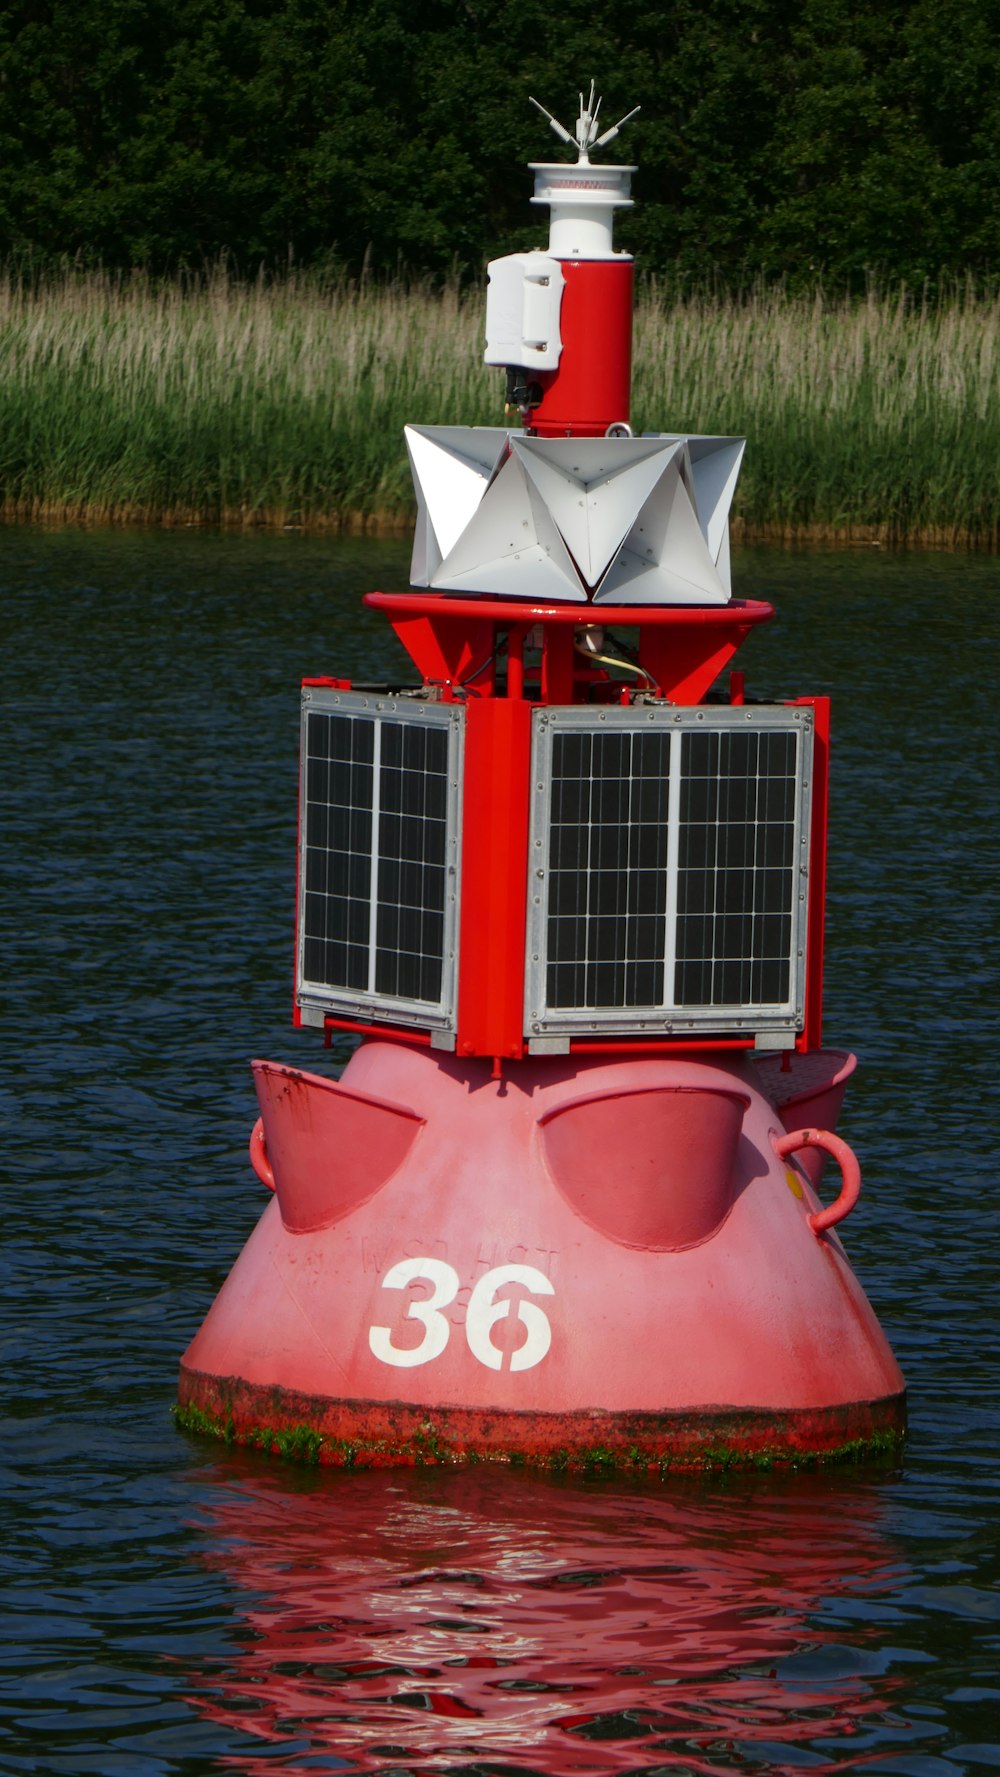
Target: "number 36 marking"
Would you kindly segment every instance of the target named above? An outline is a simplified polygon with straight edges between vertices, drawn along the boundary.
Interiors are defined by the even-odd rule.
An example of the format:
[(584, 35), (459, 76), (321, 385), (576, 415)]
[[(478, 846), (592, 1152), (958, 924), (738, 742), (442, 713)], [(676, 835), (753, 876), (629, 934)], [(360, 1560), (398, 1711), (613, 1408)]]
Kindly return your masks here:
[[(496, 1299), (498, 1290), (508, 1284), (518, 1283), (536, 1295), (554, 1295), (554, 1287), (548, 1278), (534, 1267), (513, 1263), (496, 1267), (482, 1276), (472, 1289), (466, 1313), (465, 1332), (470, 1351), (479, 1362), (494, 1370), (502, 1369), (503, 1355), (489, 1337), (494, 1324), (512, 1311), (528, 1335), (510, 1358), (510, 1370), (521, 1371), (536, 1366), (545, 1356), (551, 1344), (551, 1328), (547, 1315), (536, 1303), (523, 1300), (513, 1304), (508, 1298)], [(409, 1301), (405, 1318), (424, 1324), (422, 1341), (412, 1347), (394, 1345), (390, 1327), (373, 1324), (369, 1330), (369, 1346), (376, 1359), (396, 1367), (412, 1367), (432, 1361), (446, 1349), (452, 1326), (442, 1311), (455, 1300), (462, 1283), (452, 1265), (431, 1257), (414, 1257), (401, 1260), (390, 1268), (381, 1282), (385, 1289), (403, 1289), (419, 1279), (433, 1285), (430, 1296)]]

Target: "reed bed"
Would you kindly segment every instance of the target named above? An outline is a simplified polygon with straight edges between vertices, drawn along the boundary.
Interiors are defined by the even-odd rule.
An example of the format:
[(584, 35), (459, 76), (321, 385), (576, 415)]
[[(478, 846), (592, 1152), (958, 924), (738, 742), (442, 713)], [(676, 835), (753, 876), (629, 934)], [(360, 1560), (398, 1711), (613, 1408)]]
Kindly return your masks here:
[[(413, 501), (401, 434), (404, 422), (502, 424), (503, 374), (481, 366), (482, 292), (328, 283), (303, 275), (246, 284), (220, 268), (208, 280), (163, 282), (77, 273), (33, 279), (9, 272), (0, 279), (0, 510), (8, 517), (388, 528), (409, 523)], [(704, 294), (676, 297), (650, 284), (637, 305), (634, 419), (637, 429), (745, 432), (751, 441), (735, 506), (736, 529), (746, 535), (926, 541), (996, 547), (1000, 536), (1000, 300), (958, 289), (931, 307), (901, 291), (854, 302), (759, 291), (740, 298)]]
[(906, 290), (870, 294), (861, 301), (789, 297), (761, 290), (744, 299), (694, 297), (677, 303), (650, 291), (638, 309), (636, 335), (638, 425), (668, 429), (747, 433), (749, 445), (733, 511), (744, 533), (793, 539), (799, 536), (996, 547), (1000, 541), (1000, 297), (979, 295), (970, 285), (932, 304), (915, 301)]

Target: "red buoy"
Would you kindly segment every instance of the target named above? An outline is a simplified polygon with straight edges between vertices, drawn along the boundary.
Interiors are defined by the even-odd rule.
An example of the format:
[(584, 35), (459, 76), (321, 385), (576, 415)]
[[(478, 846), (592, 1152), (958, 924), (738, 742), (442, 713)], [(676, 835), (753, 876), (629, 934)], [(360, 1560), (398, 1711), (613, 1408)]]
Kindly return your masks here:
[[(673, 433), (633, 439), (628, 426), (632, 262), (611, 248), (611, 216), (628, 198), (629, 169), (591, 166), (597, 115), (592, 96), (577, 125), (577, 167), (536, 166), (536, 197), (553, 211), (549, 250), (493, 263), (486, 359), (507, 364), (522, 428), (408, 428), (419, 508), (410, 593), (368, 595), (409, 650), (418, 683), (377, 689), (323, 676), (303, 683), (295, 1023), (318, 1032), (353, 1031), (363, 1039), (340, 1079), (259, 1060), (251, 1162), (271, 1201), (181, 1365), (181, 1423), (322, 1461), (352, 1465), (481, 1459), (665, 1469), (828, 1459), (893, 1448), (904, 1431), (904, 1382), (835, 1232), (858, 1200), (860, 1166), (834, 1128), (854, 1058), (821, 1045), (829, 713), (826, 698), (749, 703), (740, 673), (718, 678), (767, 607), (731, 597), (727, 517), (744, 441)], [(824, 1159), (835, 1175), (819, 1198)]]

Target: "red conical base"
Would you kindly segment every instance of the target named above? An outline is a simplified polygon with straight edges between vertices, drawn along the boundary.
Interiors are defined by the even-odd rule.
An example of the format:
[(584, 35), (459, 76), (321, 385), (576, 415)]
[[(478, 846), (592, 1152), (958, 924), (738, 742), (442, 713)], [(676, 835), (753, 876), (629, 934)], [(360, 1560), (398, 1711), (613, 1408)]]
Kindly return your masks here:
[(683, 1467), (841, 1457), (893, 1445), (903, 1433), (903, 1379), (835, 1234), (810, 1225), (818, 1204), (807, 1169), (775, 1146), (820, 1101), (829, 1116), (849, 1070), (842, 1057), (809, 1058), (813, 1074), (782, 1117), (766, 1092), (778, 1073), (745, 1057), (714, 1062), (673, 1057), (527, 1060), (499, 1081), (488, 1066), (375, 1040), (357, 1050), (340, 1082), (265, 1063), (254, 1064), (264, 1128), (256, 1141), (258, 1170), (273, 1179), (276, 1193), (181, 1365), (181, 1422), (329, 1463), (403, 1463), (467, 1458)]

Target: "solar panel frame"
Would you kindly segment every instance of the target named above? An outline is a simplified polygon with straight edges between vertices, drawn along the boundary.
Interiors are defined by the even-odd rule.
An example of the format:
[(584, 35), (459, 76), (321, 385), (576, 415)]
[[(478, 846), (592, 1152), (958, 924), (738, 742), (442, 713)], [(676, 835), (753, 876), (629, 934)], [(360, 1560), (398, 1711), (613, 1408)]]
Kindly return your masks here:
[(465, 709), (417, 696), (302, 687), (296, 971), (296, 1000), (301, 1024), (322, 1028), (327, 1015), (421, 1027), (453, 1042), (456, 1020), (461, 842), (459, 816), (464, 766)]
[[(777, 1044), (792, 1043), (804, 1020), (814, 737), (813, 711), (807, 707), (776, 705), (682, 707), (638, 704), (627, 707), (548, 709), (534, 711), (524, 1032), (531, 1038), (638, 1033), (667, 1036), (739, 1035)], [(594, 761), (615, 760), (626, 744), (632, 761), (626, 771), (593, 770)], [(638, 889), (633, 878), (644, 846), (650, 881)], [(574, 798), (581, 812), (575, 821), (563, 819)]]

